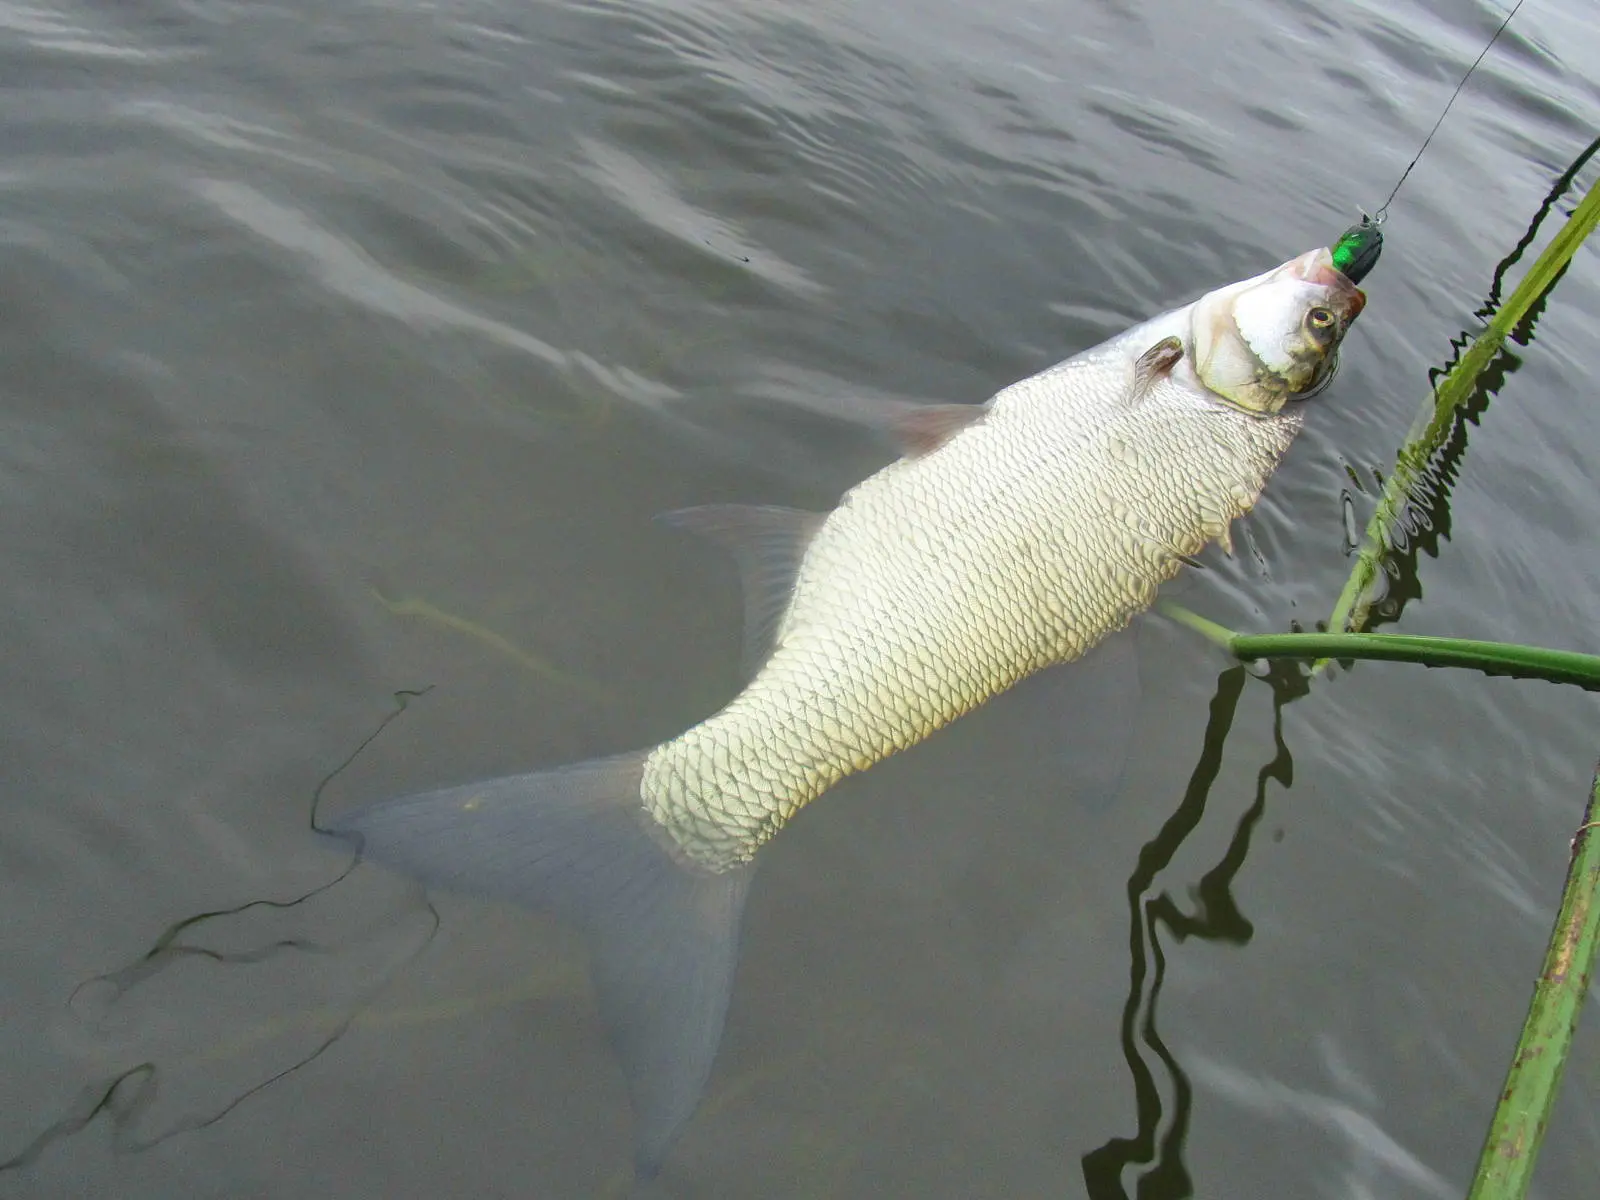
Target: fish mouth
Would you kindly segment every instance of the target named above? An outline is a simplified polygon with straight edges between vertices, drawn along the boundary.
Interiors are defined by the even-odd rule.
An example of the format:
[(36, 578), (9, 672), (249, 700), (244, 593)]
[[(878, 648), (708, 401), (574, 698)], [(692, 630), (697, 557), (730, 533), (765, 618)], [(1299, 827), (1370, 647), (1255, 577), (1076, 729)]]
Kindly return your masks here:
[(1298, 403), (1315, 398), (1328, 387), (1337, 373), (1339, 365), (1339, 354), (1335, 351), (1324, 356), (1316, 366), (1311, 381), (1301, 391), (1287, 395), (1286, 400), (1293, 403)]
[(1314, 285), (1329, 290), (1331, 306), (1346, 324), (1355, 320), (1364, 308), (1367, 295), (1333, 264), (1331, 250), (1320, 248), (1302, 255), (1287, 265), (1294, 276)]

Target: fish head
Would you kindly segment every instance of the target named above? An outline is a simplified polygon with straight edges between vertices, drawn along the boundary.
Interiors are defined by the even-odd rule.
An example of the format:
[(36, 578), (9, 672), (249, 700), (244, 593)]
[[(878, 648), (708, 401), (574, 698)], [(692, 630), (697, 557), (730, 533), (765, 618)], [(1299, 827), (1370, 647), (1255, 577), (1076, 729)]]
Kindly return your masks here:
[(1262, 275), (1213, 291), (1195, 303), (1192, 319), (1191, 340), (1194, 370), (1202, 384), (1234, 408), (1262, 415), (1277, 413), (1288, 400), (1305, 398), (1319, 391), (1332, 376), (1343, 337), (1365, 303), (1365, 294), (1334, 266), (1330, 250), (1318, 247)]

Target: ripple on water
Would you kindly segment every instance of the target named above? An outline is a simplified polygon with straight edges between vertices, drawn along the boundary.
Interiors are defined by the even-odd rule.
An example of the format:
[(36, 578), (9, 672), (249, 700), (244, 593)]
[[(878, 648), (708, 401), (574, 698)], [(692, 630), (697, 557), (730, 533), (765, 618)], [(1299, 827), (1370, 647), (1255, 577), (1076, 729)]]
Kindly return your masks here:
[(397, 277), (352, 242), (322, 227), (303, 211), (271, 199), (244, 183), (219, 179), (197, 180), (192, 187), (196, 194), (249, 231), (296, 255), (327, 289), (370, 310), (420, 328), (440, 328), (475, 333), (554, 366), (566, 366), (567, 355), (537, 337), (468, 310), (427, 289)]
[[(893, 453), (860, 427), (909, 400), (972, 400), (1222, 280), (1268, 267), (1380, 202), (1504, 8), (1455, 0), (1224, 0), (1203, 15), (1175, 0), (771, 4), (771, 0), (0, 0), (0, 537), (0, 619), (9, 656), (0, 725), (4, 871), (17, 960), (0, 975), (4, 1154), (35, 1136), (110, 1064), (160, 1059), (163, 1088), (120, 1097), (134, 1135), (211, 1113), (316, 1047), (394, 970), (403, 990), (357, 1017), (337, 1052), (161, 1154), (107, 1156), (100, 1122), (43, 1155), (24, 1185), (64, 1195), (279, 1191), (589, 1194), (626, 1160), (626, 1100), (602, 1048), (576, 953), (540, 940), (523, 916), (460, 904), (413, 967), (415, 894), (376, 872), (295, 910), (252, 911), (186, 934), (257, 961), (189, 959), (122, 997), (72, 984), (140, 953), (173, 918), (327, 878), (328, 859), (305, 844), (303, 799), (398, 686), (440, 678), (451, 699), (406, 719), (365, 764), (375, 794), (631, 736), (709, 711), (732, 687), (731, 597), (647, 523), (654, 509), (723, 499), (822, 506)], [(1294, 776), (1256, 777), (1276, 733), (1267, 690), (1248, 685), (1204, 814), (1183, 807), (1218, 662), (1168, 628), (1138, 789), (1096, 823), (1064, 813), (1048, 769), (1029, 774), (981, 726), (913, 789), (870, 776), (774, 847), (715, 1099), (670, 1167), (692, 1192), (1050, 1194), (1101, 1137), (1181, 1154), (1121, 1182), (1141, 1192), (1190, 1173), (1219, 1193), (1435, 1195), (1477, 1148), (1463, 1105), (1493, 1093), (1526, 985), (1504, 962), (1536, 962), (1593, 744), (1593, 703), (1544, 687), (1370, 663), (1328, 678), (1281, 715)], [(1367, 316), (1231, 561), (1209, 551), (1194, 607), (1244, 627), (1322, 619), (1346, 574), (1344, 494), (1360, 527), (1411, 417), (1556, 170), (1591, 136), (1600, 48), (1584, 0), (1528, 5), (1468, 88), (1398, 203)], [(1407, 627), (1581, 644), (1599, 596), (1588, 380), (1597, 306), (1588, 250), (1557, 289), (1507, 394), (1472, 435), (1449, 536), (1418, 563), (1426, 591)], [(451, 614), (636, 685), (614, 709), (575, 709), (487, 661), (484, 644), (391, 619), (365, 587), (373, 560)], [(1191, 910), (1235, 867), (1243, 945), (1173, 935), (1156, 911)], [(1123, 1013), (1173, 1048), (1154, 1130), (1114, 1027)], [(1553, 1188), (1590, 1177), (1583, 1131), (1546, 1142)], [(1184, 823), (1200, 823), (1147, 893), (1128, 895), (1129, 875)], [(841, 912), (888, 912), (876, 943), (793, 900), (807, 891)], [(1267, 804), (1260, 837), (1219, 856), (1255, 779)], [(836, 1145), (795, 1135), (795, 1077)], [(834, 1026), (805, 1011), (822, 992), (850, 998)], [(1593, 1109), (1594, 1080), (1576, 1063), (1567, 1098)], [(345, 1138), (348, 1098), (384, 1111)], [(563, 977), (499, 987), (537, 958)], [(901, 1060), (927, 1085), (902, 1113)], [(972, 1012), (999, 1013), (1000, 1036), (973, 1038)], [(1129, 960), (1128, 921), (1161, 957)], [(1216, 1037), (1181, 1036), (1210, 1007)], [(887, 1119), (852, 1122), (881, 1092)], [(1332, 1064), (1312, 1039), (1339, 1026)]]
[(731, 256), (748, 266), (751, 273), (788, 290), (813, 297), (825, 289), (806, 273), (755, 243), (731, 221), (701, 209), (684, 199), (667, 179), (638, 158), (614, 146), (586, 138), (578, 142), (590, 164), (591, 176), (604, 192), (651, 227), (697, 250), (720, 258)]

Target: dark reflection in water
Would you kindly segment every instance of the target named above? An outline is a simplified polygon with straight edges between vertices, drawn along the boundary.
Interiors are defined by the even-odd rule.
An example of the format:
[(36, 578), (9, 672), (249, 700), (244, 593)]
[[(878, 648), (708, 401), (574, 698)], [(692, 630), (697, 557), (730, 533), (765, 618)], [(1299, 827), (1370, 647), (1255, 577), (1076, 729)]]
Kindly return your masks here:
[[(111, 1125), (111, 1144), (118, 1154), (144, 1153), (176, 1137), (216, 1125), (257, 1094), (305, 1068), (341, 1039), (398, 972), (423, 952), (440, 927), (439, 911), (418, 889), (427, 924), (420, 939), (396, 969), (369, 981), (355, 1000), (306, 1051), (210, 1108), (166, 1122), (152, 1133), (144, 1127), (165, 1075), (162, 1063), (152, 1058), (117, 1071), (109, 1080), (88, 1085), (70, 1107), (22, 1149), (0, 1163), (0, 1173), (27, 1168), (58, 1143), (82, 1133), (102, 1117)], [(337, 953), (340, 948), (301, 936), (282, 936), (226, 950), (189, 939), (208, 933), (213, 925), (259, 911), (292, 912), (333, 891), (348, 878), (361, 861), (359, 847), (336, 876), (290, 899), (256, 898), (233, 906), (194, 913), (167, 926), (142, 955), (119, 968), (83, 981), (73, 992), (67, 1007), (92, 1022), (111, 1013), (135, 990), (187, 960), (198, 959), (226, 968), (260, 964), (287, 954), (312, 955)], [(318, 782), (310, 797), (307, 825), (310, 831), (326, 833), (318, 817), (325, 791), (402, 715), (410, 702), (432, 691), (430, 687), (395, 693), (395, 706), (355, 748)]]
[[(1282, 708), (1309, 693), (1309, 679), (1301, 665), (1281, 662), (1257, 677), (1273, 690), (1273, 757), (1257, 770), (1253, 801), (1238, 820), (1224, 853), (1192, 889), (1187, 907), (1156, 882), (1202, 822), (1251, 673), (1239, 666), (1223, 671), (1217, 680), (1200, 753), (1177, 807), (1140, 853), (1128, 881), (1130, 984), (1121, 1019), (1121, 1047), (1131, 1081), (1138, 1129), (1132, 1137), (1113, 1137), (1081, 1158), (1082, 1173), (1090, 1200), (1183, 1200), (1196, 1192), (1183, 1152), (1195, 1102), (1191, 1079), (1160, 1033), (1158, 1015), (1169, 945), (1191, 939), (1243, 947), (1254, 937), (1254, 927), (1233, 893), (1266, 809), (1268, 783), (1292, 787), (1295, 763), (1283, 736)], [(117, 1153), (142, 1153), (180, 1135), (213, 1126), (260, 1092), (304, 1068), (342, 1038), (362, 1011), (392, 979), (383, 973), (306, 1050), (205, 1110), (147, 1127), (165, 1072), (156, 1059), (137, 1062), (86, 1088), (69, 1108), (1, 1165), (0, 1172), (32, 1166), (52, 1147), (105, 1120)], [(1437, 558), (1440, 538), (1450, 535), (1449, 498), (1466, 450), (1468, 423), (1477, 423), (1519, 359), (1503, 348), (1483, 373), (1472, 396), (1419, 476), (1383, 567), (1389, 589), (1372, 610), (1372, 625), (1396, 622), (1407, 600), (1421, 596), (1418, 550)], [(283, 936), (225, 950), (193, 938), (213, 924), (260, 910), (294, 910), (347, 880), (356, 859), (330, 880), (289, 900), (258, 898), (235, 906), (195, 913), (169, 925), (137, 960), (86, 981), (74, 993), (73, 1004), (92, 991), (94, 1007), (107, 1012), (133, 991), (187, 959), (201, 958), (224, 967), (258, 964), (283, 955), (317, 955), (330, 949), (304, 936)], [(1498, 310), (1507, 274), (1537, 238), (1542, 224), (1600, 148), (1596, 138), (1554, 184), (1520, 241), (1497, 266), (1486, 303), (1476, 314), (1487, 320)], [(326, 787), (370, 745), (418, 692), (400, 692), (397, 707), (314, 789), (308, 824), (317, 829), (317, 808)], [(1550, 289), (1511, 334), (1518, 345), (1528, 345)], [(438, 928), (438, 912), (424, 899), (430, 925), (404, 963), (419, 955)], [(1456, 358), (1429, 373), (1434, 384), (1448, 373)], [(1465, 334), (1452, 343), (1457, 357), (1471, 341)]]
[[(1417, 445), (1427, 448), (1427, 458), (1418, 466), (1408, 461), (1412, 451), (1402, 451), (1402, 466), (1417, 470), (1399, 519), (1390, 531), (1379, 563), (1385, 590), (1372, 603), (1363, 627), (1372, 628), (1399, 621), (1408, 602), (1421, 598), (1423, 591), (1418, 565), (1419, 552), (1437, 559), (1440, 541), (1451, 536), (1450, 498), (1467, 450), (1469, 425), (1478, 425), (1509, 376), (1519, 368), (1522, 359), (1503, 343), (1477, 378), (1466, 403), (1434, 418), (1436, 424), (1442, 415), (1449, 423), (1436, 429), (1432, 424)], [(1535, 242), (1544, 223), (1574, 185), (1579, 174), (1600, 149), (1600, 137), (1590, 142), (1558, 177), (1513, 249), (1497, 264), (1485, 302), (1473, 315), (1488, 323), (1499, 311), (1508, 274)], [(1509, 342), (1525, 347), (1532, 344), (1538, 320), (1544, 312), (1551, 293), (1567, 272), (1565, 266), (1550, 282), (1510, 332)], [(1451, 341), (1451, 358), (1429, 371), (1429, 382), (1436, 390), (1475, 339), (1474, 332), (1464, 331)]]
[[(1220, 281), (1264, 268), (1349, 224), (1356, 201), (1380, 199), (1503, 12), (1434, 0), (1226, 3), (751, 5), (729, 0), (481, 0), (451, 4), (0, 1), (0, 630), (0, 889), (9, 931), (0, 978), (0, 1191), (9, 1196), (590, 1196), (621, 1168), (627, 1108), (592, 1014), (577, 943), (523, 915), (441, 899), (442, 931), (418, 889), (345, 864), (305, 830), (312, 786), (369, 731), (397, 685), (437, 680), (440, 690), (329, 790), (352, 802), (645, 744), (720, 705), (734, 675), (732, 582), (650, 525), (655, 511), (726, 500), (822, 508), (885, 458), (840, 411), (898, 401), (971, 401)], [(1565, 795), (1564, 762), (1592, 755), (1594, 709), (1515, 685), (1364, 666), (1287, 716), (1297, 803), (1246, 678), (1181, 645), (1159, 668), (1140, 773), (1118, 804), (1085, 816), (1040, 782), (1058, 709), (1024, 730), (990, 718), (824, 807), (774, 853), (721, 1083), (666, 1183), (681, 1196), (1203, 1195), (1438, 1195), (1419, 1175), (1469, 1164), (1539, 950), (1571, 821), (1504, 798)], [(1435, 346), (1483, 300), (1482, 279), (1595, 124), (1593, 0), (1525, 5), (1407, 185), (1346, 367), (1231, 559), (1195, 577), (1196, 606), (1251, 628), (1313, 619), (1343, 581), (1336, 462), (1387, 464)], [(1501, 421), (1463, 481), (1464, 425), (1441, 455), (1438, 495), (1414, 500), (1421, 535), (1389, 560), (1410, 582), (1454, 505), (1454, 552), (1426, 565), (1432, 632), (1488, 614), (1553, 645), (1587, 640), (1600, 584), (1582, 547), (1598, 520), (1585, 369), (1599, 355), (1593, 270), (1567, 277), (1514, 384), (1531, 419)], [(1540, 1166), (1552, 1195), (1582, 1195), (1600, 1137), (1594, 1047), (1568, 1070), (1567, 1129), (1553, 1128)], [(1362, 1155), (1376, 1173), (1339, 1191), (1340, 1139), (1382, 1137), (1412, 1157)]]
[[(1142, 850), (1127, 889), (1130, 911), (1130, 988), (1122, 1019), (1122, 1046), (1132, 1080), (1138, 1124), (1135, 1136), (1114, 1138), (1082, 1157), (1083, 1174), (1090, 1200), (1184, 1200), (1196, 1191), (1182, 1155), (1193, 1103), (1193, 1085), (1158, 1030), (1157, 1009), (1166, 966), (1163, 937), (1245, 945), (1255, 930), (1233, 896), (1233, 884), (1247, 858), (1252, 835), (1265, 813), (1269, 779), (1287, 790), (1293, 784), (1293, 759), (1283, 737), (1282, 714), (1285, 704), (1309, 694), (1310, 677), (1301, 664), (1281, 661), (1260, 677), (1273, 689), (1273, 757), (1258, 770), (1253, 802), (1238, 822), (1225, 853), (1192, 890), (1192, 911), (1185, 911), (1167, 890), (1151, 893), (1157, 879), (1200, 824), (1249, 675), (1242, 666), (1226, 670), (1218, 678), (1201, 752), (1178, 808)], [(1477, 424), (1520, 360), (1503, 346), (1480, 374), (1468, 402), (1450, 413), (1448, 431), (1431, 439), (1435, 448), (1417, 475), (1381, 563), (1387, 591), (1371, 607), (1367, 627), (1398, 622), (1407, 602), (1422, 597), (1418, 552), (1437, 558), (1440, 540), (1450, 537), (1450, 495), (1466, 452), (1469, 424)], [(1598, 137), (1571, 162), (1546, 195), (1519, 241), (1497, 265), (1486, 301), (1473, 315), (1487, 322), (1500, 310), (1508, 274), (1537, 239), (1542, 225), (1600, 148)], [(1509, 336), (1513, 342), (1526, 347), (1564, 269), (1553, 278)], [(1452, 341), (1452, 358), (1428, 374), (1436, 389), (1474, 339), (1466, 332)], [(1131, 1167), (1140, 1169), (1131, 1191), (1123, 1180)]]
[[(1122, 1046), (1133, 1084), (1139, 1130), (1132, 1138), (1114, 1138), (1082, 1158), (1083, 1172), (1090, 1200), (1125, 1200), (1130, 1194), (1122, 1180), (1129, 1167), (1144, 1167), (1131, 1194), (1141, 1200), (1180, 1200), (1195, 1193), (1182, 1153), (1194, 1095), (1187, 1075), (1157, 1030), (1157, 1009), (1166, 963), (1162, 932), (1181, 942), (1191, 938), (1238, 945), (1248, 944), (1254, 929), (1233, 896), (1233, 883), (1245, 863), (1253, 834), (1265, 813), (1268, 781), (1289, 789), (1293, 781), (1293, 761), (1282, 734), (1282, 706), (1309, 691), (1304, 673), (1297, 664), (1279, 663), (1261, 677), (1274, 690), (1273, 738), (1276, 754), (1258, 771), (1253, 802), (1240, 819), (1220, 861), (1204, 874), (1191, 896), (1193, 911), (1185, 911), (1167, 890), (1151, 894), (1154, 883), (1202, 821), (1211, 789), (1221, 770), (1225, 747), (1250, 673), (1240, 666), (1219, 674), (1199, 757), (1177, 809), (1141, 851), (1127, 888), (1130, 910), (1130, 988), (1122, 1019)], [(1171, 1099), (1165, 1100), (1156, 1074), (1165, 1074)]]

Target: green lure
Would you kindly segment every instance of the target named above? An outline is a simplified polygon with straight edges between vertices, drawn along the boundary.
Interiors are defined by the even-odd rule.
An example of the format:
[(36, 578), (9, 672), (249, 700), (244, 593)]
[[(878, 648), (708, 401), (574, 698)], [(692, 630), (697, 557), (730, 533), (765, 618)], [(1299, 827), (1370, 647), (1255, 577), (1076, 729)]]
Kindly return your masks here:
[(1351, 227), (1342, 235), (1331, 251), (1334, 266), (1353, 283), (1359, 284), (1376, 263), (1381, 252), (1383, 239), (1377, 224), (1369, 217), (1363, 216), (1362, 222)]

